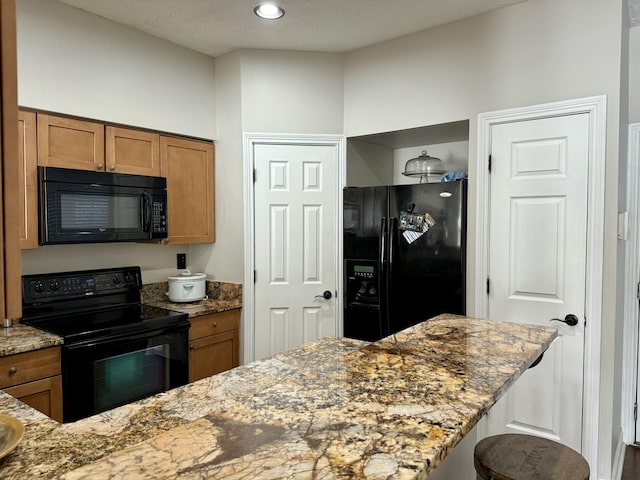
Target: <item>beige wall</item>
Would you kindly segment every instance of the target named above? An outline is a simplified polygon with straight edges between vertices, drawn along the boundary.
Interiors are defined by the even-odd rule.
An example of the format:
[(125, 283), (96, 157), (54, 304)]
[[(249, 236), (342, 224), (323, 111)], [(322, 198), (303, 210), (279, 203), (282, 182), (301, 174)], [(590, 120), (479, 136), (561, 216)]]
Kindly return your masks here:
[(243, 162), (241, 98), (240, 56), (233, 53), (216, 60), (216, 97), (219, 139), (216, 143), (215, 176), (215, 208), (216, 242), (212, 244), (193, 245), (191, 248), (195, 263), (213, 279), (239, 282), (243, 282), (243, 212), (244, 208), (243, 193)]
[(244, 50), (240, 52), (241, 64), (242, 127), (244, 132), (284, 133), (341, 134), (343, 130), (343, 55), (318, 53), (254, 50)]
[[(347, 136), (362, 135), (448, 122), (468, 118), (470, 122), (469, 172), (470, 176), (469, 203), (475, 205), (477, 114), (484, 112), (595, 95), (606, 95), (608, 100), (606, 165), (603, 333), (601, 354), (600, 457), (597, 473), (608, 478), (619, 433), (619, 392), (613, 393), (621, 373), (615, 369), (616, 349), (615, 338), (622, 321), (622, 311), (617, 304), (618, 271), (616, 230), (618, 205), (618, 178), (621, 80), (622, 0), (531, 0), (487, 14), (453, 23), (348, 54), (345, 65), (345, 132)], [(469, 220), (469, 278), (474, 279), (476, 217), (472, 207)]]
[(582, 0), (577, 8), (576, 0), (530, 0), (519, 4), (357, 51), (347, 56), (345, 79), (345, 134), (349, 136), (360, 135), (442, 123), (474, 117), (479, 113), (505, 108), (608, 93), (619, 69), (619, 30), (620, 8), (614, 8), (620, 0)]
[(17, 15), (19, 100), (20, 105), (210, 139), (216, 137), (214, 63), (212, 58), (58, 2), (47, 0), (17, 0)]

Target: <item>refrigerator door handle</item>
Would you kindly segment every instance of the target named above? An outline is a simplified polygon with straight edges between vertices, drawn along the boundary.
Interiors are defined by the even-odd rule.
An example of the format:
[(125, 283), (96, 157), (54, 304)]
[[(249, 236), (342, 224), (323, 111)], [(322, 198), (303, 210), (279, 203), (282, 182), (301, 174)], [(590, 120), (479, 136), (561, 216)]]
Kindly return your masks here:
[(388, 258), (388, 270), (390, 275), (392, 270), (394, 258), (394, 246), (397, 240), (397, 217), (389, 217), (388, 236), (387, 240)]
[(388, 328), (388, 301), (389, 299), (387, 289), (387, 268), (388, 254), (387, 250), (388, 246), (388, 221), (387, 217), (382, 217), (381, 220), (380, 243), (380, 267), (379, 276), (380, 304), (379, 316), (380, 326), (380, 334), (381, 338), (387, 336)]
[(381, 220), (380, 243), (380, 265), (383, 270), (386, 263), (387, 236), (387, 217), (382, 217)]

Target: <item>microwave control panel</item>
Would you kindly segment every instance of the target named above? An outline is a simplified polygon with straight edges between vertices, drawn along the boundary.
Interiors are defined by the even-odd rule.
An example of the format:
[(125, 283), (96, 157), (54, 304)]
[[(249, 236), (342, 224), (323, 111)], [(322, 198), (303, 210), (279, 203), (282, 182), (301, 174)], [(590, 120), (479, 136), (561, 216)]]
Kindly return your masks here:
[(166, 211), (167, 207), (166, 202), (166, 197), (159, 196), (157, 197), (153, 197), (151, 206), (152, 212), (151, 232), (163, 234), (167, 233), (167, 216)]

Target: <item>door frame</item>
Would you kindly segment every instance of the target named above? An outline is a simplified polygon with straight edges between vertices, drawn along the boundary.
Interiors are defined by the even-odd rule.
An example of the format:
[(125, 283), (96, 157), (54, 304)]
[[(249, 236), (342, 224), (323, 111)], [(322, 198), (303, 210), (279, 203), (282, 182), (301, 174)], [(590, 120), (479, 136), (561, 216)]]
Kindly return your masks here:
[(342, 259), (343, 250), (342, 239), (343, 203), (342, 192), (346, 179), (346, 144), (344, 135), (317, 134), (243, 133), (243, 174), (244, 196), (244, 276), (243, 299), (243, 320), (242, 363), (246, 364), (255, 360), (255, 286), (254, 281), (255, 259), (255, 243), (254, 174), (255, 162), (254, 153), (256, 145), (284, 145), (333, 146), (336, 150), (336, 193), (337, 225), (335, 238), (337, 258), (336, 279), (336, 335), (342, 336), (343, 330), (342, 285)]
[(489, 219), (490, 189), (489, 156), (491, 152), (491, 128), (498, 124), (585, 113), (589, 115), (589, 143), (588, 176), (585, 318), (590, 322), (585, 330), (584, 349), (582, 442), (582, 454), (594, 470), (598, 464), (598, 445), (600, 369), (601, 320), (603, 280), (604, 208), (606, 141), (606, 95), (596, 96), (478, 114), (477, 139), (477, 187), (475, 267), (475, 315), (487, 317), (488, 313), (488, 297), (484, 288), (488, 276), (489, 254)]
[(622, 418), (623, 440), (628, 445), (636, 443), (636, 423), (633, 412), (636, 401), (636, 394), (640, 385), (638, 381), (638, 353), (640, 349), (639, 326), (639, 307), (637, 286), (640, 280), (640, 225), (640, 211), (638, 203), (640, 199), (640, 191), (637, 179), (640, 178), (640, 123), (633, 123), (628, 126), (627, 188), (628, 241), (625, 246), (624, 316), (623, 363), (622, 390)]

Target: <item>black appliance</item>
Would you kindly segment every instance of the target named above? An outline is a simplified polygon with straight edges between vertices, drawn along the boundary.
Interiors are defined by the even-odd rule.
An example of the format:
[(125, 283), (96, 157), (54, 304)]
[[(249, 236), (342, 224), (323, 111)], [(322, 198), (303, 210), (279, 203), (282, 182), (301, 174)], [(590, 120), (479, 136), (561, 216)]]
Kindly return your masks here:
[(159, 240), (167, 237), (167, 203), (166, 178), (48, 167), (38, 167), (39, 180), (40, 244), (94, 243)]
[(22, 276), (23, 318), (21, 322), (63, 337), (64, 343), (61, 350), (63, 397), (63, 422), (71, 422), (188, 383), (188, 332), (190, 325), (187, 314), (144, 305), (140, 302), (141, 274), (139, 267), (118, 268)]
[(374, 341), (442, 313), (465, 314), (466, 278), (466, 224), (467, 180), (451, 182), (375, 187), (348, 187), (344, 189), (344, 330), (345, 337)]

